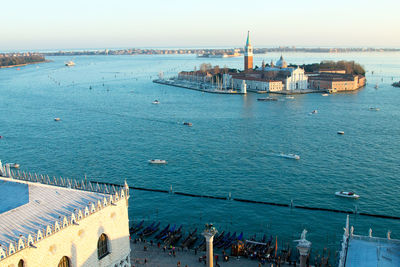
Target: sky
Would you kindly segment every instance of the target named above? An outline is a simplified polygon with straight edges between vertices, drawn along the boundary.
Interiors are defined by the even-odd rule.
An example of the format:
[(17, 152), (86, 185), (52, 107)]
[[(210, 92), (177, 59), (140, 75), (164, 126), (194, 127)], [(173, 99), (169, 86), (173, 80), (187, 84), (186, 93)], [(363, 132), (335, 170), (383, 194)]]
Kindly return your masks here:
[(1, 0), (0, 33), (0, 51), (57, 49), (152, 47), (243, 47), (248, 29), (254, 47), (294, 46), (301, 47), (389, 47), (400, 48), (400, 0), (277, 0), (273, 1), (269, 0), (238, 1), (212, 0), (193, 1), (188, 0), (51, 0)]

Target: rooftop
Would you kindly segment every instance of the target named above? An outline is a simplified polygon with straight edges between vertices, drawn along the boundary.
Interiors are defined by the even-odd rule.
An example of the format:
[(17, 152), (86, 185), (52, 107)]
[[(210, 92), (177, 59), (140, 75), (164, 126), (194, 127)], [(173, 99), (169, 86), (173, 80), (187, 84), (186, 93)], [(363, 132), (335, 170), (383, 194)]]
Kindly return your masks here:
[(346, 263), (345, 267), (354, 267), (358, 266), (369, 267), (374, 267), (378, 266), (383, 267), (391, 267), (400, 266), (400, 240), (394, 240), (383, 238), (360, 236), (353, 235), (349, 240), (347, 252)]
[(2, 203), (0, 207), (0, 244), (4, 247), (8, 247), (9, 243), (18, 241), (21, 236), (27, 237), (30, 233), (33, 237), (39, 230), (44, 231), (45, 227), (49, 225), (53, 225), (56, 220), (61, 224), (64, 217), (69, 217), (79, 209), (83, 209), (88, 206), (89, 202), (96, 205), (97, 201), (103, 201), (106, 194), (44, 184), (17, 180), (10, 178), (0, 177), (0, 203)]

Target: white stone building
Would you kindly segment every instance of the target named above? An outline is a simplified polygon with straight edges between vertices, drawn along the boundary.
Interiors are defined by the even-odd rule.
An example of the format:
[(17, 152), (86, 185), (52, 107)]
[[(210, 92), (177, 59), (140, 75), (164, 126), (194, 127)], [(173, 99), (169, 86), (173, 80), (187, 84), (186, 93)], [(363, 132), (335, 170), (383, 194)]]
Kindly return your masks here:
[(49, 266), (68, 267), (94, 266), (109, 267), (125, 267), (130, 266), (130, 253), (128, 207), (129, 187), (117, 187), (91, 183), (86, 181), (78, 182), (70, 179), (52, 178), (41, 175), (11, 172), (9, 168), (3, 168), (0, 163), (0, 223), (0, 267), (45, 267)]

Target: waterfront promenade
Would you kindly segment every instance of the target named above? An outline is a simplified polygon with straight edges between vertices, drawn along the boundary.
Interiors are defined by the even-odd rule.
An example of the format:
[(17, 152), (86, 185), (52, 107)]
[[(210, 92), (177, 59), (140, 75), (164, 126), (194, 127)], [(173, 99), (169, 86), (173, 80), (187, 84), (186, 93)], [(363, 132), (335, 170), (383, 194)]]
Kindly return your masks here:
[[(204, 261), (199, 262), (199, 258), (205, 255), (205, 252), (198, 252), (196, 255), (194, 250), (184, 251), (177, 247), (175, 250), (175, 256), (172, 255), (168, 249), (164, 252), (163, 248), (158, 248), (157, 244), (153, 244), (141, 242), (135, 243), (131, 240), (131, 266), (134, 267), (140, 266), (163, 267), (177, 267), (179, 261), (181, 267), (202, 267), (206, 266)], [(214, 257), (218, 254), (218, 262), (219, 266), (234, 267), (258, 267), (260, 263), (256, 260), (252, 260), (242, 257), (237, 258), (231, 256), (227, 262), (223, 261), (221, 254), (214, 253)], [(272, 266), (270, 262), (260, 266), (269, 267)], [(281, 267), (287, 267), (290, 265), (284, 264), (280, 264)], [(217, 265), (214, 259), (214, 266), (218, 266)], [(273, 266), (278, 266), (274, 264)], [(143, 248), (146, 247), (146, 250)]]

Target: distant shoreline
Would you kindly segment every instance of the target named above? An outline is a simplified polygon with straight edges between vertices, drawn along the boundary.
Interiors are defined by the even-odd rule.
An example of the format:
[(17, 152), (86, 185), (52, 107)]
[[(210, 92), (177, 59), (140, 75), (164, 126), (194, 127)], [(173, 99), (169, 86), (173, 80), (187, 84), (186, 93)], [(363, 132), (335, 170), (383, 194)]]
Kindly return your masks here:
[[(151, 49), (139, 48), (133, 48), (129, 49), (104, 49), (90, 50), (70, 51), (44, 52), (43, 55), (48, 56), (69, 56), (92, 55), (164, 55), (185, 54), (196, 55), (213, 54), (217, 55), (237, 53), (243, 54), (244, 52), (243, 48), (193, 48), (177, 49), (179, 48), (169, 49), (159, 49), (155, 48)], [(275, 48), (254, 48), (253, 50), (254, 54), (262, 54), (275, 52), (282, 53), (298, 52), (303, 53), (344, 53), (363, 52), (361, 53), (370, 52), (400, 52), (400, 49), (394, 48), (317, 48), (307, 48), (285, 47), (277, 47)]]
[(52, 61), (50, 60), (44, 60), (46, 61), (35, 62), (31, 62), (22, 64), (12, 65), (4, 66), (0, 66), (0, 69), (7, 68), (9, 68), (20, 67), (34, 64), (47, 63)]

